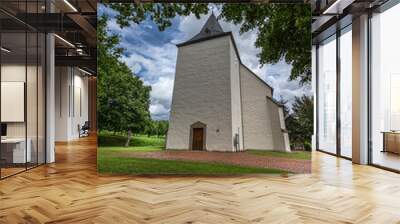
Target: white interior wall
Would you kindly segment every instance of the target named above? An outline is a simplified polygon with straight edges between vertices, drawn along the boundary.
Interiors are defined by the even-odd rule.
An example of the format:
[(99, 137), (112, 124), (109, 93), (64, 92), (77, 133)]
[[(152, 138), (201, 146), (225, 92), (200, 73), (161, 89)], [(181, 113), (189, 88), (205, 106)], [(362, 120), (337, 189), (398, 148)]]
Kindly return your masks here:
[(70, 71), (68, 67), (56, 67), (55, 70), (56, 74), (55, 79), (55, 84), (56, 88), (55, 95), (55, 121), (56, 125), (55, 132), (55, 141), (68, 141), (69, 126), (68, 122), (69, 114), (69, 101), (70, 99), (68, 94), (69, 92), (70, 77), (69, 72)]
[(82, 126), (88, 119), (88, 78), (81, 72), (78, 69), (70, 67), (56, 67), (56, 92), (55, 97), (56, 132), (55, 141), (70, 141), (79, 138), (78, 125)]
[(71, 126), (70, 135), (72, 139), (79, 138), (78, 125), (82, 126), (85, 122), (86, 121), (88, 121), (88, 80), (87, 76), (81, 76), (84, 74), (79, 71), (76, 68), (74, 71), (74, 80), (73, 84), (74, 88), (73, 87), (74, 93), (73, 91), (74, 96), (72, 96), (74, 100), (73, 105), (74, 103), (74, 107), (72, 109), (73, 114), (72, 112)]

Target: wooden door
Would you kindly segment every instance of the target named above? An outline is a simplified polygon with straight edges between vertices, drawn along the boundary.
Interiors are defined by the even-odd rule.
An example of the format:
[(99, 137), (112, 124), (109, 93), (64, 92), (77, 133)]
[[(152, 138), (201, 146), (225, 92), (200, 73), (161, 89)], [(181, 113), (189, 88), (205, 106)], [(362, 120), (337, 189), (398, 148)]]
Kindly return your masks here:
[(192, 150), (203, 150), (203, 138), (204, 140), (203, 132), (203, 128), (193, 128), (193, 133), (192, 146)]

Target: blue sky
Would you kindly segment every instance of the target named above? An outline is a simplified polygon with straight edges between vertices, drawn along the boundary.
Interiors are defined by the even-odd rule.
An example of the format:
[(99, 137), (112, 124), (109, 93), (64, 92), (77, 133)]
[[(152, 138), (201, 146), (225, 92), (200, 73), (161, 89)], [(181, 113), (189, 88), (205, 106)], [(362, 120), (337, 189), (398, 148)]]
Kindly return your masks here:
[[(209, 15), (205, 15), (198, 19), (193, 15), (185, 17), (175, 17), (172, 21), (172, 26), (161, 32), (152, 21), (147, 20), (139, 24), (132, 24), (122, 30), (112, 17), (116, 14), (111, 10), (102, 6), (98, 10), (99, 15), (108, 14), (111, 18), (107, 26), (109, 32), (115, 33), (121, 35), (121, 41), (120, 46), (125, 49), (122, 59), (140, 79), (142, 79), (146, 85), (152, 86), (150, 112), (153, 119), (162, 120), (168, 119), (170, 110), (177, 54), (177, 49), (176, 44), (186, 41), (198, 33), (203, 25), (206, 21)], [(239, 26), (219, 20), (224, 31), (232, 31), (237, 45), (242, 62), (261, 78), (271, 85), (274, 89), (274, 98), (278, 99), (282, 97), (291, 103), (295, 96), (299, 96), (305, 94), (311, 95), (311, 86), (300, 86), (297, 81), (288, 81), (288, 77), (290, 76), (291, 66), (282, 61), (273, 65), (265, 65), (261, 67), (258, 61), (257, 54), (261, 51), (253, 45), (258, 35), (256, 30), (239, 35)], [(219, 15), (219, 9), (213, 6), (212, 9), (217, 16)]]

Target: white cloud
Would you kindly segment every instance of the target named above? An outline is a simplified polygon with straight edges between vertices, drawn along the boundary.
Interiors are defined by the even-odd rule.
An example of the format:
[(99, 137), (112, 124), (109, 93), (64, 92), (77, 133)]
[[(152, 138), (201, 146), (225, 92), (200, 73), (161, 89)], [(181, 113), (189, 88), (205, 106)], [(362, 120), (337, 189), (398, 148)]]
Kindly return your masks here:
[[(177, 47), (171, 44), (166, 44), (161, 47), (148, 45), (142, 44), (144, 45), (135, 46), (136, 50), (128, 56), (123, 56), (122, 59), (129, 67), (134, 68), (137, 74), (144, 71), (146, 76), (152, 79), (159, 77), (167, 76), (170, 77), (174, 76), (177, 53)], [(120, 45), (126, 49), (130, 47), (128, 43)]]
[[(160, 46), (156, 46), (150, 43), (145, 38), (138, 41), (140, 44), (136, 43), (124, 42), (120, 44), (126, 51), (127, 55), (123, 55), (122, 59), (131, 69), (137, 75), (143, 80), (145, 85), (151, 86), (152, 90), (150, 94), (151, 101), (150, 110), (153, 119), (168, 119), (172, 96), (172, 92), (175, 69), (177, 54), (177, 49), (175, 45), (170, 43), (165, 43)], [(132, 35), (132, 32), (125, 31), (120, 35)], [(140, 29), (140, 33), (136, 31), (134, 35), (140, 37), (142, 33)], [(149, 27), (144, 28), (149, 30)]]
[(174, 84), (173, 78), (161, 77), (157, 80), (157, 81), (152, 84), (151, 83), (152, 90), (150, 95), (151, 97), (151, 104), (155, 106), (160, 106), (164, 107), (166, 112), (169, 112), (170, 107), (172, 98), (173, 86), (173, 82)]
[(173, 84), (174, 82), (173, 77), (160, 77), (157, 81), (152, 84), (151, 83), (152, 90), (150, 95), (151, 99), (151, 101), (150, 112), (154, 120), (155, 119), (160, 120), (164, 120), (169, 118), (170, 106), (171, 105)]
[(153, 119), (160, 120), (164, 120), (168, 119), (169, 109), (167, 109), (164, 105), (160, 104), (152, 104), (149, 109)]

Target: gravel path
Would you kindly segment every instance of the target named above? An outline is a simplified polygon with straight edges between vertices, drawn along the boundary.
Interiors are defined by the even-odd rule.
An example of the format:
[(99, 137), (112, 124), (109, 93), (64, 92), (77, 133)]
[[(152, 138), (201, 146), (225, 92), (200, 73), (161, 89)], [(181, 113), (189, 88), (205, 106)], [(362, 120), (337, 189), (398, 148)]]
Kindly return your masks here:
[(168, 160), (202, 161), (205, 162), (218, 162), (222, 163), (253, 167), (274, 168), (290, 171), (296, 173), (311, 173), (311, 160), (305, 160), (289, 159), (283, 158), (258, 155), (251, 154), (247, 152), (237, 152), (233, 153), (225, 152), (218, 152), (196, 151), (179, 151), (175, 150), (173, 151), (167, 151), (145, 152), (126, 152), (122, 154), (129, 156), (143, 158), (150, 158)]

